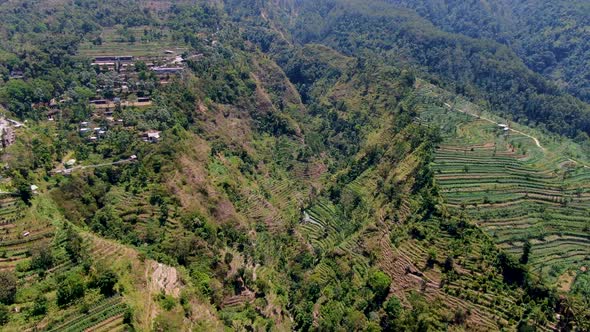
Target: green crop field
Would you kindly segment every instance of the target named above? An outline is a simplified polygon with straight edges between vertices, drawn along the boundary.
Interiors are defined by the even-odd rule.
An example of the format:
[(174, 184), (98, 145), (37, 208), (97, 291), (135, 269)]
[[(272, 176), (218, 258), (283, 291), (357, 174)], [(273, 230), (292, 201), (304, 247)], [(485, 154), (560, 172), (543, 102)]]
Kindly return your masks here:
[[(534, 269), (554, 278), (563, 273), (562, 267), (579, 268), (590, 264), (590, 185), (587, 180), (590, 176), (590, 169), (578, 146), (572, 141), (547, 135), (543, 132), (516, 125), (481, 111), (477, 106), (461, 100), (447, 101), (441, 99), (440, 106), (433, 106), (423, 110), (420, 116), (423, 122), (440, 127), (444, 138), (443, 142), (437, 147), (433, 164), (437, 182), (447, 202), (451, 209), (467, 215), (478, 223), (501, 246), (518, 257), (522, 254), (522, 248), (527, 239), (532, 245), (532, 253), (529, 261)], [(437, 92), (425, 87), (422, 92), (426, 98), (436, 96)], [(509, 124), (512, 130), (505, 130), (497, 124)]]
[[(179, 54), (186, 50), (183, 42), (173, 40), (171, 32), (165, 29), (160, 29), (153, 32), (153, 28), (141, 27), (137, 27), (124, 30), (113, 28), (106, 28), (101, 32), (100, 36), (95, 36), (94, 40), (87, 40), (80, 44), (79, 50), (79, 54), (86, 57), (104, 56), (111, 55), (126, 55), (142, 57), (157, 56), (163, 56), (165, 50), (171, 50)], [(100, 44), (96, 42), (96, 38), (100, 38)]]

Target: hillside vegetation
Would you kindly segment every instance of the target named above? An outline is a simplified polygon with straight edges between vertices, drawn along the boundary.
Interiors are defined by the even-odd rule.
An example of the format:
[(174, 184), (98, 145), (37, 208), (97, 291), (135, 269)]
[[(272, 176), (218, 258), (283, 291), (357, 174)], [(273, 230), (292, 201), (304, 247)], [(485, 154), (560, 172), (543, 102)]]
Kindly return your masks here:
[[(0, 325), (2, 330), (83, 331), (397, 331), (584, 330), (589, 328), (588, 224), (588, 105), (566, 94), (529, 69), (506, 46), (443, 32), (413, 13), (380, 1), (93, 1), (55, 2), (25, 0), (0, 3), (0, 49), (2, 124), (17, 136), (2, 149), (0, 189), (0, 282)], [(498, 123), (506, 123), (510, 132), (506, 135)], [(536, 102), (541, 108), (522, 108)], [(505, 121), (499, 114), (513, 114)]]

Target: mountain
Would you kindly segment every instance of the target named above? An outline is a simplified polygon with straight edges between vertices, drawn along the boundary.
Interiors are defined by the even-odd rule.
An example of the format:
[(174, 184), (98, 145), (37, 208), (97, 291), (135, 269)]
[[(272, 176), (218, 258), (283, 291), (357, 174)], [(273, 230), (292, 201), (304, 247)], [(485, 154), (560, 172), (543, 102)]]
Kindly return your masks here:
[(587, 37), (590, 19), (590, 4), (584, 1), (475, 1), (471, 2), (451, 1), (390, 1), (394, 4), (411, 9), (443, 30), (476, 38), (491, 39), (508, 46), (521, 58), (530, 69), (545, 76), (572, 94), (587, 102), (590, 101), (590, 89), (588, 82), (589, 68), (587, 62), (590, 50), (590, 41)]
[(509, 3), (497, 3), (512, 10), (490, 15), (490, 23), (501, 19), (497, 34), (477, 35), (445, 27), (448, 14), (436, 19), (411, 3), (355, 0), (67, 1), (24, 0), (2, 2), (0, 10), (0, 102), (2, 106), (2, 178), (0, 182), (0, 274), (0, 322), (2, 330), (97, 331), (348, 330), (352, 331), (525, 330), (584, 330), (589, 328), (588, 224), (590, 106), (531, 69), (509, 41), (517, 21)]

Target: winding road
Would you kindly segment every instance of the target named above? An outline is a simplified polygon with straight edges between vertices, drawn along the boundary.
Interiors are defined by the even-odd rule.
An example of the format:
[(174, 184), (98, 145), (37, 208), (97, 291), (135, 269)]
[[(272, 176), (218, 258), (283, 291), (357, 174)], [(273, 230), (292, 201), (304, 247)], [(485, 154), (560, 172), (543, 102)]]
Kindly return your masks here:
[[(544, 152), (545, 148), (541, 145), (539, 140), (535, 137), (518, 130), (514, 129), (508, 127), (509, 130), (527, 137), (531, 138), (540, 149)], [(461, 113), (469, 115), (489, 122), (497, 125), (501, 124), (497, 122), (487, 118), (465, 111), (466, 110), (455, 109), (457, 111)], [(445, 106), (452, 110), (454, 109), (451, 105), (445, 102)]]

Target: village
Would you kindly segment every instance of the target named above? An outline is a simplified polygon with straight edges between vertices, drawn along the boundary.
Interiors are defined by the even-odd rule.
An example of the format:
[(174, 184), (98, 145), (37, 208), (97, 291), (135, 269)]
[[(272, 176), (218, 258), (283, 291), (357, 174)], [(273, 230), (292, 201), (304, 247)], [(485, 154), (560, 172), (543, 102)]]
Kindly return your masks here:
[[(130, 130), (134, 130), (133, 126), (126, 124), (120, 116), (120, 111), (129, 108), (140, 110), (153, 106), (152, 92), (159, 85), (169, 84), (171, 80), (182, 75), (186, 59), (175, 50), (163, 50), (160, 56), (103, 55), (93, 57), (91, 65), (105, 81), (99, 81), (94, 96), (88, 100), (88, 105), (91, 110), (91, 116), (78, 123), (78, 134), (89, 143), (96, 143), (107, 134), (108, 130), (117, 127), (122, 127)], [(47, 121), (60, 121), (63, 107), (71, 101), (65, 97), (59, 100), (53, 99), (48, 103), (33, 104), (33, 108), (43, 112)], [(153, 129), (137, 132), (139, 138), (146, 142), (157, 143), (160, 139), (160, 131)], [(187, 58), (194, 59), (203, 56), (199, 54)], [(4, 136), (12, 137), (10, 131)]]
[[(160, 142), (161, 132), (155, 129), (139, 130), (132, 124), (125, 123), (120, 113), (124, 110), (128, 109), (140, 112), (153, 106), (152, 93), (159, 86), (168, 84), (175, 78), (181, 76), (185, 68), (186, 59), (199, 59), (203, 54), (194, 55), (184, 58), (179, 50), (161, 50), (161, 55), (126, 55), (122, 54), (94, 56), (91, 60), (91, 65), (101, 77), (108, 78), (107, 82), (101, 82), (97, 85), (94, 97), (89, 98), (86, 105), (90, 111), (88, 117), (76, 125), (77, 134), (89, 145), (97, 145), (113, 128), (121, 128), (133, 132), (138, 140), (154, 144)], [(58, 124), (62, 119), (62, 112), (71, 102), (70, 97), (64, 96), (60, 98), (53, 98), (47, 103), (41, 103), (31, 104), (32, 108), (43, 115), (40, 120)], [(6, 117), (5, 112), (0, 112), (0, 140), (1, 148), (5, 149), (14, 144), (19, 134), (18, 129), (26, 127), (24, 123)], [(49, 173), (67, 175), (77, 170), (134, 162), (138, 159), (136, 155), (132, 155), (124, 159), (92, 165), (78, 165), (78, 161), (72, 158), (65, 160)], [(11, 73), (11, 79), (22, 79), (24, 73), (16, 71)], [(35, 185), (30, 184), (31, 191), (34, 195), (39, 188)], [(146, 87), (146, 81), (153, 82), (151, 87)]]

